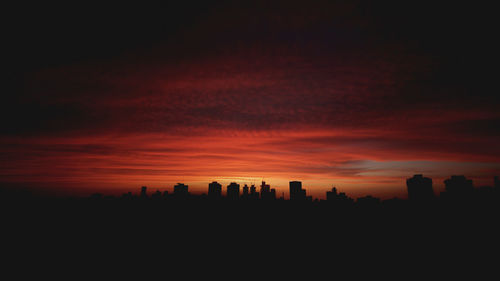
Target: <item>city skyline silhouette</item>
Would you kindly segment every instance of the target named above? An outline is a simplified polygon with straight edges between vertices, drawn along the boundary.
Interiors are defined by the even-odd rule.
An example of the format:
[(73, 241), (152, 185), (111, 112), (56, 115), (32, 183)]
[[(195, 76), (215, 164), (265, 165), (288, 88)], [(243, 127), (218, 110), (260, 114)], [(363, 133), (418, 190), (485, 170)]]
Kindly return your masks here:
[[(408, 4), (391, 1), (375, 4), (363, 0), (346, 3), (323, 1), (256, 1), (245, 3), (171, 3), (153, 10), (122, 6), (123, 13), (117, 12), (116, 7), (84, 8), (73, 9), (67, 16), (43, 5), (12, 20), (19, 31), (10, 42), (6, 67), (9, 72), (0, 110), (0, 186), (27, 188), (67, 194), (87, 194), (93, 192), (120, 193), (143, 185), (160, 188), (184, 181), (194, 191), (205, 192), (205, 182), (213, 180), (251, 184), (264, 180), (273, 184), (278, 195), (287, 189), (289, 179), (302, 180), (314, 197), (322, 197), (333, 183), (354, 196), (369, 194), (382, 198), (405, 197), (405, 177), (410, 174), (423, 174), (435, 178), (435, 190), (444, 191), (444, 179), (453, 174), (465, 174), (478, 185), (490, 185), (491, 177), (500, 174), (500, 119), (495, 79), (481, 64), (492, 64), (494, 44), (478, 43), (491, 38), (486, 17), (473, 21), (465, 21), (460, 12), (452, 13), (448, 4)], [(455, 4), (457, 10), (467, 12), (470, 8)]]
[(492, 1), (249, 0), (175, 1), (144, 2), (8, 1), (3, 6), (2, 58), (3, 74), (0, 102), (0, 234), (2, 241), (2, 275), (6, 280), (61, 279), (147, 279), (151, 274), (157, 279), (343, 279), (438, 279), (495, 280), (498, 273), (500, 190), (500, 101), (498, 77), (497, 9)]
[[(270, 184), (263, 180), (260, 185), (252, 184), (250, 186), (246, 183), (241, 185), (235, 181), (231, 181), (226, 186), (216, 181), (208, 182), (208, 188), (203, 192), (199, 190), (192, 191), (187, 184), (178, 182), (171, 188), (154, 188), (142, 186), (139, 193), (135, 194), (134, 190), (127, 191), (121, 194), (122, 199), (137, 196), (144, 198), (187, 198), (194, 196), (211, 199), (219, 199), (236, 200), (240, 199), (249, 200), (258, 200), (269, 201), (282, 200), (311, 202), (326, 201), (334, 200), (340, 196), (351, 201), (368, 198), (375, 198), (378, 200), (406, 200), (416, 202), (428, 202), (438, 198), (445, 198), (451, 196), (466, 197), (479, 192), (483, 192), (487, 190), (498, 192), (500, 189), (500, 176), (494, 176), (490, 185), (474, 185), (473, 180), (461, 175), (453, 175), (443, 181), (445, 186), (443, 190), (435, 190), (432, 179), (421, 174), (415, 174), (414, 176), (406, 179), (406, 196), (401, 197), (395, 196), (384, 198), (379, 198), (375, 197), (369, 192), (356, 197), (348, 194), (343, 190), (336, 186), (326, 189), (324, 196), (316, 197), (307, 192), (307, 188), (303, 187), (302, 181), (289, 181), (289, 187), (287, 192), (282, 189), (272, 188)], [(62, 196), (57, 194), (46, 193), (43, 197), (87, 197), (100, 198), (104, 196), (109, 198), (116, 197), (116, 194), (107, 194), (104, 192), (97, 192), (92, 194), (80, 195), (75, 194)], [(16, 188), (0, 188), (4, 193), (5, 199), (9, 199), (9, 193), (16, 194)], [(33, 196), (41, 195), (28, 189), (24, 189), (22, 194)]]

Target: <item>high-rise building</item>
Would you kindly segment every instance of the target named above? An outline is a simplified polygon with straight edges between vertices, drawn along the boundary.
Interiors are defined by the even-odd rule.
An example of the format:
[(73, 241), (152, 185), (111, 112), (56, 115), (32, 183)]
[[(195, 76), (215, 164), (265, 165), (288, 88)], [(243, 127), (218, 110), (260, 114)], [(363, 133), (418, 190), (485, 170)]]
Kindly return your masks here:
[(270, 199), (270, 185), (265, 183), (263, 180), (260, 189), (260, 193), (261, 199), (267, 200)]
[(271, 200), (275, 200), (276, 198), (276, 189), (272, 188), (270, 191), (269, 195), (269, 199)]
[(182, 183), (177, 183), (174, 187), (174, 195), (179, 196), (185, 196), (189, 194), (188, 189), (188, 185), (186, 185)]
[(299, 181), (291, 181), (289, 182), (290, 194), (290, 200), (305, 200), (306, 198), (306, 190), (304, 189), (302, 189), (302, 183)]
[(240, 189), (240, 185), (234, 182), (231, 182), (227, 187), (227, 198), (230, 199), (238, 199), (239, 197)]
[(431, 200), (434, 196), (433, 188), (432, 183), (432, 178), (423, 177), (421, 174), (417, 174), (410, 178), (406, 180), (408, 195), (408, 199), (414, 201), (424, 201)]
[(472, 180), (466, 179), (466, 177), (462, 175), (454, 175), (449, 179), (444, 180), (446, 193), (450, 196), (461, 196), (470, 195), (470, 194), (474, 189)]
[(249, 188), (247, 184), (246, 183), (243, 187), (243, 191), (242, 196), (244, 197), (248, 197), (249, 193)]
[(336, 187), (334, 187), (330, 190), (332, 191), (327, 191), (326, 193), (326, 197), (327, 201), (331, 201), (337, 199), (338, 194), (337, 191)]
[(141, 197), (147, 197), (147, 188), (146, 186), (142, 186), (141, 189)]
[(336, 206), (347, 206), (353, 203), (353, 199), (347, 196), (344, 192), (340, 192), (340, 194), (337, 190), (336, 187), (332, 187), (331, 191), (327, 191), (326, 194), (327, 201), (331, 203), (335, 203)]
[(256, 192), (256, 186), (252, 184), (250, 188), (250, 198), (253, 199), (258, 199), (259, 197), (259, 192)]
[(211, 183), (209, 183), (208, 196), (211, 198), (217, 198), (221, 197), (222, 187), (222, 185), (215, 181)]

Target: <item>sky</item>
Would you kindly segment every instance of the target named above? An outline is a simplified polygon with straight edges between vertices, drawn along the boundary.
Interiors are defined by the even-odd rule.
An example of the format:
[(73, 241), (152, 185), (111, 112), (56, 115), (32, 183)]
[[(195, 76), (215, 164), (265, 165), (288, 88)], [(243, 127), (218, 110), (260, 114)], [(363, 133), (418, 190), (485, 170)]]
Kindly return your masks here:
[(260, 185), (262, 179), (288, 198), (288, 181), (301, 180), (309, 195), (320, 198), (333, 186), (351, 196), (406, 197), (405, 179), (419, 173), (433, 178), (435, 193), (443, 190), (443, 179), (460, 173), (473, 179), (476, 185), (492, 185), (493, 176), (500, 174), (500, 118), (498, 88), (490, 68), (494, 66), (494, 48), (488, 41), (492, 31), (493, 16), (486, 6), (461, 6), (425, 2), (389, 2), (353, 1), (347, 3), (324, 1), (297, 2), (291, 1), (216, 1), (207, 3), (187, 2), (155, 7), (118, 6), (75, 6), (54, 7), (47, 5), (32, 8), (12, 7), (7, 64), (11, 71), (7, 74), (1, 111), (0, 152), (0, 184), (9, 187), (28, 187), (40, 191), (78, 195), (98, 192), (117, 194), (147, 185), (150, 189), (171, 190), (176, 182), (184, 182), (195, 193), (207, 192), (209, 182), (216, 180), (225, 185), (232, 181)]

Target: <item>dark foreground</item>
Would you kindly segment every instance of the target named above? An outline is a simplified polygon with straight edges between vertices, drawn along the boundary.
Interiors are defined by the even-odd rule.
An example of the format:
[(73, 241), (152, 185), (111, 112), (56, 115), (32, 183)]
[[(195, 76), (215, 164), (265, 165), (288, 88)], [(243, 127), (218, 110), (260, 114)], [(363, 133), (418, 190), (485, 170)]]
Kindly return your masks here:
[(376, 269), (381, 270), (399, 268), (408, 268), (412, 275), (419, 275), (433, 268), (446, 268), (446, 264), (450, 264), (454, 273), (473, 268), (474, 263), (486, 268), (497, 267), (499, 234), (498, 227), (499, 204), (497, 195), (475, 200), (436, 200), (425, 203), (416, 203), (405, 200), (391, 200), (376, 204), (336, 204), (328, 201), (310, 202), (292, 202), (287, 200), (253, 201), (219, 199), (215, 200), (195, 196), (167, 200), (148, 198), (79, 198), (3, 197), (1, 201), (3, 248), (15, 264), (43, 264), (55, 258), (57, 265), (67, 269), (76, 267), (82, 275), (91, 268), (81, 269), (82, 264), (96, 264), (108, 268), (118, 265), (121, 270), (129, 270), (126, 264), (137, 261), (144, 263), (154, 271), (164, 268), (168, 271), (183, 270), (185, 275), (234, 270), (252, 275), (263, 269), (291, 274), (301, 271), (308, 264), (314, 272), (343, 270), (355, 275)]

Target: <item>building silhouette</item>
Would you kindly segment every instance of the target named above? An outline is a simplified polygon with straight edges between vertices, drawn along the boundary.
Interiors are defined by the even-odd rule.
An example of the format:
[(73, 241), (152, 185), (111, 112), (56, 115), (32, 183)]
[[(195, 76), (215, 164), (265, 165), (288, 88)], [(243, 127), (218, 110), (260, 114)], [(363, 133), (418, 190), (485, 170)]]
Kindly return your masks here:
[(264, 181), (262, 181), (260, 192), (260, 195), (261, 199), (266, 200), (272, 200), (276, 199), (276, 191), (275, 189), (271, 189), (269, 184), (265, 184), (267, 183)]
[(146, 186), (142, 186), (141, 189), (141, 191), (140, 196), (144, 198), (147, 197), (147, 188)]
[(253, 199), (258, 199), (259, 197), (259, 192), (256, 191), (256, 186), (252, 184), (250, 188), (250, 198)]
[(123, 193), (121, 197), (123, 199), (129, 200), (133, 198), (134, 197), (132, 193), (133, 192), (125, 192), (127, 193)]
[(188, 189), (188, 185), (186, 185), (182, 183), (177, 183), (174, 187), (174, 195), (179, 196), (187, 196), (189, 194)]
[(222, 189), (222, 185), (215, 181), (211, 183), (209, 183), (208, 194), (208, 196), (211, 198), (220, 198), (221, 196)]
[(338, 195), (336, 187), (332, 187), (331, 191), (327, 191), (326, 193), (326, 197), (327, 201), (333, 201), (337, 199), (338, 197)]
[(262, 181), (260, 188), (260, 195), (262, 199), (268, 199), (268, 198), (270, 191), (270, 185), (265, 183), (265, 181)]
[(461, 197), (470, 195), (474, 190), (473, 184), (472, 180), (468, 179), (466, 179), (466, 177), (462, 175), (454, 175), (449, 179), (444, 180), (445, 186), (445, 190), (447, 194), (447, 196), (454, 197)]
[(425, 177), (421, 174), (417, 174), (412, 177), (406, 180), (408, 195), (408, 199), (414, 201), (427, 201), (433, 199), (434, 195), (432, 183), (432, 179)]
[(275, 200), (276, 198), (276, 189), (272, 188), (270, 191), (269, 198), (271, 200)]
[(246, 183), (243, 187), (242, 192), (242, 197), (247, 198), (248, 198), (249, 194), (249, 188), (247, 184)]
[(290, 196), (290, 200), (296, 200), (294, 201), (305, 200), (306, 198), (306, 193), (305, 189), (302, 189), (302, 183), (299, 181), (291, 181), (289, 182)]
[(240, 185), (234, 182), (231, 182), (227, 187), (227, 198), (230, 199), (238, 199), (239, 197), (240, 189)]
[(338, 193), (336, 187), (332, 187), (331, 191), (326, 191), (326, 196), (327, 202), (331, 203), (339, 207), (342, 207), (353, 204), (353, 199), (348, 197), (344, 192), (342, 192)]
[(498, 190), (500, 190), (500, 178), (497, 176), (495, 176), (494, 179), (494, 188)]
[(363, 197), (357, 198), (356, 203), (358, 206), (363, 207), (374, 207), (379, 205), (380, 203), (380, 199), (372, 196), (370, 195), (368, 195)]
[(160, 199), (162, 195), (161, 191), (158, 190), (152, 194), (151, 197), (151, 198), (156, 199)]

